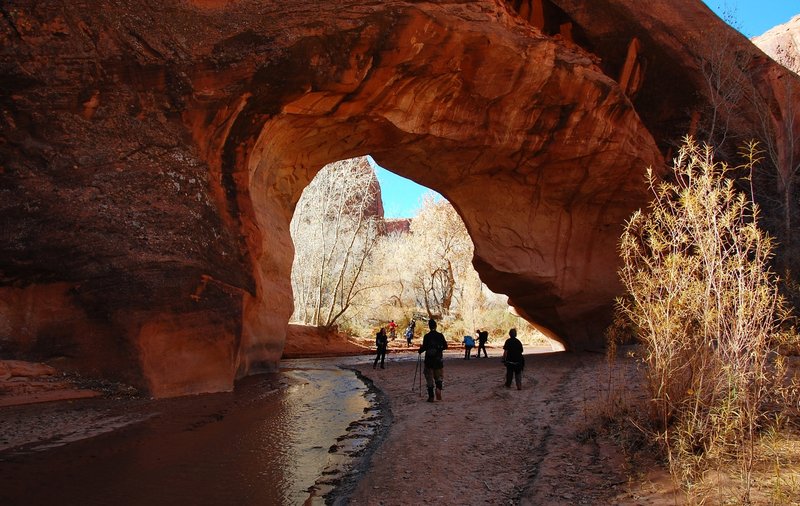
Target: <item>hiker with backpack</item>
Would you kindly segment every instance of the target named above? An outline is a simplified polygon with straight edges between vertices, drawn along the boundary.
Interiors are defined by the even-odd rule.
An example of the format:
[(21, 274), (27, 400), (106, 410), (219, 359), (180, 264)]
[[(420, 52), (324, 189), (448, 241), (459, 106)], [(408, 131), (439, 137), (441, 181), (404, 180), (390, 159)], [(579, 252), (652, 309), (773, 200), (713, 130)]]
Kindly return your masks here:
[(476, 328), (476, 335), (478, 339), (477, 358), (480, 358), (481, 354), (481, 350), (483, 349), (484, 357), (489, 358), (485, 347), (488, 340), (488, 331), (482, 331)]
[(425, 353), (424, 360), (424, 374), (426, 381), (428, 396), (427, 402), (434, 402), (434, 385), (436, 400), (442, 400), (443, 378), (443, 351), (449, 347), (443, 335), (436, 330), (437, 325), (434, 319), (429, 319), (429, 325), (430, 331), (423, 337), (423, 341), (418, 352), (420, 354)]
[(388, 339), (386, 333), (385, 328), (382, 327), (376, 335), (376, 356), (373, 365), (374, 370), (377, 366), (379, 359), (381, 369), (384, 369), (384, 363), (388, 346)]
[(412, 319), (409, 324), (407, 328), (406, 327), (405, 336), (407, 341), (407, 345), (410, 347), (411, 346), (415, 328), (415, 321), (416, 320)]
[(516, 338), (517, 330), (513, 327), (509, 332), (509, 337), (505, 342), (503, 347), (504, 351), (502, 361), (506, 368), (506, 376), (505, 387), (510, 389), (512, 377), (514, 377), (517, 389), (521, 391), (521, 378), (524, 367), (523, 346), (521, 342)]

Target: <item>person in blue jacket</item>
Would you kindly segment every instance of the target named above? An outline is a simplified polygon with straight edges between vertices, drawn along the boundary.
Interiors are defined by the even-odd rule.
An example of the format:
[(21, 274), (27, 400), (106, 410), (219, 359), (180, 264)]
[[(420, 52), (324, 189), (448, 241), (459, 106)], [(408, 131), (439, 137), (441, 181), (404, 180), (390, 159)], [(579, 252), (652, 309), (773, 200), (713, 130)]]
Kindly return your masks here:
[(463, 343), (465, 347), (465, 354), (464, 359), (468, 361), (471, 357), (471, 351), (475, 344), (473, 337), (469, 335), (465, 335), (463, 339)]

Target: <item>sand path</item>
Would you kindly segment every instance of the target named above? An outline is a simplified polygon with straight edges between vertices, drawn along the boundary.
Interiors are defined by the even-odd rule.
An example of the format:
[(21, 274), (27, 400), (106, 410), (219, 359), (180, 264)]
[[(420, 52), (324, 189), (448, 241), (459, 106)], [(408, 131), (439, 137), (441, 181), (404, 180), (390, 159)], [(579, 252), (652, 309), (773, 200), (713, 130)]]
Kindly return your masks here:
[[(629, 463), (618, 446), (599, 430), (608, 397), (609, 371), (603, 355), (554, 353), (527, 355), (522, 390), (504, 388), (504, 368), (495, 349), (495, 357), (466, 360), (455, 349), (446, 354), (444, 395), (441, 402), (427, 403), (424, 385), (422, 395), (411, 389), (417, 361), (412, 357), (388, 363), (385, 370), (373, 370), (370, 363), (358, 368), (388, 396), (393, 422), (384, 441), (374, 454), (369, 466), (349, 499), (349, 504), (360, 505), (451, 504), (529, 504), (533, 505), (620, 504), (675, 504), (667, 474), (657, 469), (650, 475), (640, 475)], [(616, 367), (615, 372), (637, 377), (632, 361)]]

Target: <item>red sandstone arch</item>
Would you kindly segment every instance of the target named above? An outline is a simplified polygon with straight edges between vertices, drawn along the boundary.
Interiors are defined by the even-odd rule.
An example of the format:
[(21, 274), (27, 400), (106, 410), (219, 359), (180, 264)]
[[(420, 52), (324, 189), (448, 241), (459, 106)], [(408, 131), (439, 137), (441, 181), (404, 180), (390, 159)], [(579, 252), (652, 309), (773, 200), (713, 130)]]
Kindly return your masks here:
[[(500, 26), (468, 26), (454, 34), (447, 27), (463, 21), (463, 13), (410, 11), (397, 21), (389, 38), (380, 30), (362, 31), (345, 52), (350, 56), (338, 69), (324, 69), (335, 77), (331, 80), (301, 83), (307, 92), (282, 102), (280, 110), (267, 116), (261, 110), (271, 105), (250, 97), (238, 116), (228, 119), (239, 156), (233, 165), (242, 171), (236, 191), (247, 209), (250, 250), (258, 252), (254, 262), (280, 274), (277, 278), (257, 279), (274, 285), (266, 292), (288, 294), (291, 254), (287, 213), (318, 169), (329, 162), (369, 153), (398, 173), (444, 194), (459, 211), (476, 243), (476, 266), (490, 288), (508, 294), (516, 308), (570, 346), (600, 346), (611, 300), (617, 292), (615, 246), (622, 221), (643, 200), (642, 169), (660, 158), (654, 142), (617, 84), (601, 73), (584, 55), (536, 33), (500, 9)], [(291, 308), (268, 299), (263, 306), (290, 314)], [(254, 310), (255, 324), (245, 317), (245, 328), (258, 328), (264, 311)], [(260, 247), (259, 240), (284, 246), (280, 249)], [(321, 57), (312, 53), (298, 58), (313, 61)]]
[[(137, 383), (159, 396), (229, 389), (236, 377), (275, 366), (281, 353), (291, 309), (290, 282), (292, 246), (287, 226), (302, 189), (325, 163), (368, 153), (398, 173), (444, 194), (459, 211), (475, 243), (475, 267), (492, 290), (506, 294), (521, 314), (551, 330), (572, 349), (599, 344), (617, 290), (615, 245), (623, 219), (644, 202), (642, 170), (662, 159), (651, 131), (663, 148), (684, 130), (699, 87), (692, 40), (678, 42), (671, 33), (719, 22), (695, 0), (665, 0), (643, 4), (617, 0), (585, 4), (564, 0), (540, 3), (523, 18), (501, 1), (409, 3), (172, 1), (144, 8), (139, 2), (99, 3), (95, 10), (75, 12), (66, 2), (43, 2), (22, 1), (3, 13), (0, 40), (7, 51), (0, 59), (8, 95), (0, 97), (0, 213), (4, 240), (0, 246), (0, 343), (14, 355), (53, 358), (80, 369)], [(664, 75), (675, 82), (666, 90)]]

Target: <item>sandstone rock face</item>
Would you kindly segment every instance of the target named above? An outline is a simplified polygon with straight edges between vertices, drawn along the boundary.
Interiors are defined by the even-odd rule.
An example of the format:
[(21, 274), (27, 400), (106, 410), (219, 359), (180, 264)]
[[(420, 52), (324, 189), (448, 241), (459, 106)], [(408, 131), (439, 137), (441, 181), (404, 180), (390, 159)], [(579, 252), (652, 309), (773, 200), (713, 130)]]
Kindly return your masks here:
[(405, 234), (410, 232), (411, 220), (410, 218), (401, 218), (397, 219), (388, 219), (384, 221), (385, 225), (385, 230), (387, 234)]
[(295, 324), (289, 324), (287, 328), (286, 343), (283, 350), (282, 358), (291, 358), (321, 356), (340, 356), (366, 354), (374, 351), (369, 347), (348, 340), (348, 335), (338, 332), (336, 328), (328, 329)]
[(800, 15), (793, 17), (789, 22), (773, 28), (761, 35), (754, 38), (753, 43), (772, 58), (797, 74), (800, 74)]
[[(440, 192), (458, 209), (475, 243), (475, 266), (490, 289), (509, 295), (512, 306), (573, 349), (601, 345), (613, 298), (618, 293), (616, 243), (624, 219), (646, 201), (642, 174), (647, 165), (661, 166), (665, 152), (691, 124), (691, 110), (704, 100), (695, 56), (705, 50), (698, 38), (710, 27), (727, 30), (698, 0), (598, 1), (355, 2), (250, 2), (169, 0), (153, 4), (120, 0), (78, 10), (70, 2), (22, 0), (0, 10), (0, 231), (0, 344), (5, 354), (41, 359), (62, 357), (76, 368), (131, 382), (159, 396), (230, 389), (236, 377), (275, 367), (283, 349), (291, 311), (290, 277), (293, 249), (288, 226), (301, 191), (325, 163), (370, 153), (385, 167)], [(785, 77), (762, 57), (765, 80)], [(734, 42), (739, 50), (761, 54), (743, 38)]]

